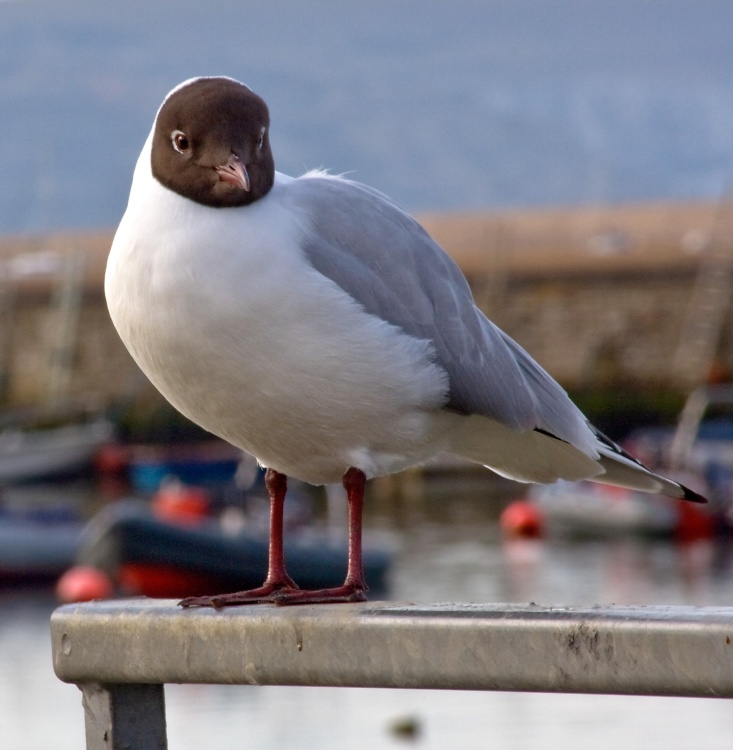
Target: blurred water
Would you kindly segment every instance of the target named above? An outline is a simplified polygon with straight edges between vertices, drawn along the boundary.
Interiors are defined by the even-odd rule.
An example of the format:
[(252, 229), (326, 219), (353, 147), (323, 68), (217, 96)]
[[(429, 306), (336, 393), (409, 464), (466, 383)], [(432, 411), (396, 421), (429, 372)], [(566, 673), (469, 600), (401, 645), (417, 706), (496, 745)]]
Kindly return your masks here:
[[(215, 746), (220, 750), (245, 747), (266, 750), (293, 746), (323, 750), (378, 750), (413, 745), (419, 748), (564, 748), (635, 748), (728, 748), (733, 731), (733, 706), (729, 701), (598, 696), (300, 688), (197, 686), (166, 687), (170, 749), (183, 750)], [(423, 502), (401, 503), (400, 513), (386, 512), (380, 502), (373, 503), (368, 527), (391, 532), (401, 550), (392, 577), (391, 599), (418, 601), (534, 601), (540, 604), (594, 604), (599, 603), (733, 605), (730, 557), (710, 544), (681, 548), (668, 543), (631, 541), (572, 543), (555, 540), (506, 544), (500, 537), (495, 520), (496, 509), (481, 492), (451, 493), (440, 492)], [(0, 746), (5, 750), (77, 750), (84, 747), (83, 716), (78, 689), (58, 682), (52, 672), (47, 620), (55, 604), (48, 592), (5, 592), (0, 597)], [(410, 739), (391, 731), (396, 722), (414, 726), (417, 733)]]

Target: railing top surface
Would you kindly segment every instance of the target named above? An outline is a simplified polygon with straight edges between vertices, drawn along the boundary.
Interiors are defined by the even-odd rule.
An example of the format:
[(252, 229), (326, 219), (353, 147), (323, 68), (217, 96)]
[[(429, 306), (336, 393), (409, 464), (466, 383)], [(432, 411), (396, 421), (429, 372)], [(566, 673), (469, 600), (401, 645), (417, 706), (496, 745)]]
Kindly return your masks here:
[(235, 606), (217, 610), (210, 608), (179, 608), (176, 600), (141, 598), (101, 600), (59, 606), (52, 616), (54, 621), (73, 622), (80, 618), (86, 620), (93, 618), (100, 623), (110, 620), (110, 626), (120, 618), (162, 618), (179, 622), (186, 622), (202, 618), (245, 622), (267, 620), (276, 622), (318, 619), (360, 621), (389, 617), (427, 619), (436, 621), (446, 618), (472, 621), (504, 619), (562, 619), (593, 618), (619, 620), (642, 623), (669, 622), (733, 623), (733, 607), (724, 606), (658, 605), (636, 605), (550, 606), (533, 603), (441, 603), (418, 604), (409, 602), (379, 601), (351, 604), (292, 606), (280, 607), (266, 604)]
[(69, 682), (134, 683), (174, 683), (197, 682), (237, 684), (310, 685), (693, 695), (733, 697), (733, 608), (599, 606), (595, 607), (545, 607), (536, 605), (414, 604), (393, 602), (295, 607), (245, 606), (222, 610), (177, 608), (175, 601), (142, 599), (97, 602), (64, 606), (55, 611), (51, 622), (54, 664), (58, 677)]

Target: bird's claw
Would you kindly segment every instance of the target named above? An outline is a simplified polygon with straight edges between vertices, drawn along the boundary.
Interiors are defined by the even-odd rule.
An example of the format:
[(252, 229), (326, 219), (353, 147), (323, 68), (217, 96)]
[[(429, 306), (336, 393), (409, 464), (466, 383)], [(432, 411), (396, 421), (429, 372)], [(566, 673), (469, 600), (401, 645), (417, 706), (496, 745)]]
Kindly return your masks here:
[(295, 586), (284, 585), (275, 587), (268, 585), (252, 590), (212, 596), (188, 597), (179, 602), (179, 606), (184, 608), (205, 607), (219, 609), (229, 606), (250, 604), (269, 603), (279, 606), (291, 606), (303, 604), (346, 603), (363, 602), (367, 600), (366, 591), (366, 586), (358, 584), (346, 584), (334, 588), (315, 590), (302, 590)]
[(208, 607), (219, 609), (229, 606), (265, 603), (273, 603), (276, 595), (283, 593), (296, 593), (300, 591), (298, 587), (289, 577), (287, 580), (273, 584), (267, 583), (260, 587), (255, 589), (219, 595), (190, 597), (185, 598), (178, 603), (183, 608)]
[(346, 584), (335, 588), (315, 590), (284, 590), (273, 592), (269, 600), (277, 606), (289, 606), (305, 604), (351, 603), (367, 601), (366, 586)]

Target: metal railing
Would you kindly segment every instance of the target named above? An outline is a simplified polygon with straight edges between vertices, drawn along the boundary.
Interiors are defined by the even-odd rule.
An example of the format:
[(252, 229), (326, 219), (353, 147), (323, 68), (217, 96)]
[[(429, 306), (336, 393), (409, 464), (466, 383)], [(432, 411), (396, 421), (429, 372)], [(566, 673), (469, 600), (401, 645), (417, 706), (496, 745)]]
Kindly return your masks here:
[(659, 607), (542, 607), (534, 605), (417, 605), (387, 602), (283, 608), (258, 605), (221, 610), (177, 608), (174, 601), (146, 599), (96, 602), (59, 607), (51, 618), (54, 667), (59, 679), (79, 685), (84, 695), (87, 750), (160, 750), (167, 747), (164, 696), (164, 683), (198, 683), (407, 688), (621, 694), (672, 696), (733, 697), (733, 608)]

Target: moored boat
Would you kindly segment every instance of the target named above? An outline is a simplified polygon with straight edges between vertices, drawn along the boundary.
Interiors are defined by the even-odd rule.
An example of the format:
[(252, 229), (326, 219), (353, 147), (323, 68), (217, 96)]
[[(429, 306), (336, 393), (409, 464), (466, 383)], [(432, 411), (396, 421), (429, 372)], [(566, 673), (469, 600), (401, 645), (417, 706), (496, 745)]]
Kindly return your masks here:
[[(76, 565), (85, 570), (92, 568), (105, 572), (116, 591), (124, 594), (163, 597), (179, 597), (247, 589), (262, 584), (267, 572), (268, 546), (266, 534), (235, 524), (231, 527), (215, 518), (201, 517), (199, 503), (189, 501), (185, 513), (176, 520), (159, 517), (147, 502), (127, 499), (107, 507), (92, 520), (84, 533), (76, 559)], [(348, 563), (346, 539), (335, 539), (326, 532), (304, 529), (292, 534), (285, 544), (286, 560), (299, 572), (298, 583), (303, 588), (322, 588), (341, 584)], [(367, 536), (364, 551), (364, 562), (367, 580), (374, 591), (384, 591), (393, 554), (386, 543), (371, 543)]]
[(51, 476), (72, 474), (90, 467), (98, 450), (113, 439), (113, 427), (109, 421), (101, 417), (94, 420), (41, 429), (34, 429), (19, 427), (8, 427), (0, 432), (0, 485), (40, 479)]

